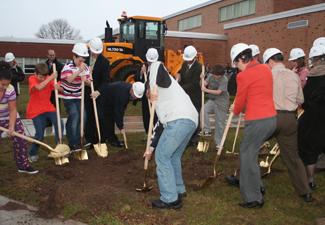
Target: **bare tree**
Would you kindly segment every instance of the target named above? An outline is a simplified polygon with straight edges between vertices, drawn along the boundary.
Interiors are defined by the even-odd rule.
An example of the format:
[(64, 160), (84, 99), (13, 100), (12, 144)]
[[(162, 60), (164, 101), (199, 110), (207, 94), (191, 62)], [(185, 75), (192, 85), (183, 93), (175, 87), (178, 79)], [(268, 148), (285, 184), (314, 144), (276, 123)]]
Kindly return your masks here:
[(74, 40), (81, 39), (80, 32), (79, 30), (75, 29), (64, 19), (57, 19), (50, 22), (47, 24), (42, 25), (39, 30), (35, 35), (40, 38), (47, 39), (61, 39)]

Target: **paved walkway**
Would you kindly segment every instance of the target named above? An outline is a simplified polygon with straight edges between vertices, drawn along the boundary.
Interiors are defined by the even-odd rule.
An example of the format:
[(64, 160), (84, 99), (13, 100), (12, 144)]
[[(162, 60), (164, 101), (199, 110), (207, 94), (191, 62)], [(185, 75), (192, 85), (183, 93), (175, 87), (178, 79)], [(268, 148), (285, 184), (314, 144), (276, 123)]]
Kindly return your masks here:
[(17, 201), (12, 200), (0, 195), (0, 225), (15, 225), (19, 224), (24, 225), (86, 225), (86, 224), (79, 222), (71, 220), (64, 220), (60, 218), (50, 219), (45, 219), (41, 218), (36, 215), (37, 208), (31, 206)]

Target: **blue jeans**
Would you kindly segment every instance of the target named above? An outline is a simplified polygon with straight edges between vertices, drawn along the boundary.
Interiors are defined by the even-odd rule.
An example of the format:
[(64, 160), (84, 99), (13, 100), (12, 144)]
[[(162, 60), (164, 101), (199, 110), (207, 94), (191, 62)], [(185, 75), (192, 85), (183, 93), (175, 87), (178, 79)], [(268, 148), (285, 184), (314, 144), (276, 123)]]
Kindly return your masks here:
[(162, 133), (156, 148), (155, 159), (156, 160), (158, 181), (160, 192), (160, 199), (165, 202), (168, 203), (176, 201), (178, 198), (178, 193), (185, 193), (185, 188), (182, 176), (181, 158), (186, 147), (192, 135), (196, 129), (196, 124), (192, 121), (188, 119), (179, 119), (174, 121), (168, 122)]
[(80, 144), (80, 112), (81, 100), (79, 99), (63, 99), (63, 101), (66, 111), (68, 115), (66, 126), (66, 131), (69, 144), (71, 146)]
[[(57, 120), (56, 113), (54, 112), (47, 112), (37, 116), (32, 119), (35, 129), (36, 132), (34, 138), (41, 141), (44, 137), (44, 132), (46, 128), (47, 122), (49, 119), (54, 126), (55, 130), (55, 141), (58, 142), (58, 135)], [(34, 143), (30, 146), (29, 153), (30, 156), (34, 156), (38, 154), (39, 145)]]

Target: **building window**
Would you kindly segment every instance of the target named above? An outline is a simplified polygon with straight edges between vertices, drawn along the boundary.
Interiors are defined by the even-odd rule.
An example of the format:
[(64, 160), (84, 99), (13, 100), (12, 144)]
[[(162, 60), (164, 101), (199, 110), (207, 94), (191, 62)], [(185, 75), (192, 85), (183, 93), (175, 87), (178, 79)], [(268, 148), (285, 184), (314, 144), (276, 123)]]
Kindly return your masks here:
[(146, 22), (146, 39), (149, 40), (158, 40), (158, 30), (159, 26), (158, 22)]
[(245, 0), (234, 4), (223, 7), (219, 9), (219, 21), (221, 21), (221, 22), (237, 18), (253, 14), (255, 13), (256, 5), (256, 0)]
[(200, 27), (202, 24), (202, 15), (197, 15), (195, 16), (180, 20), (178, 23), (179, 31), (183, 31), (191, 29), (198, 27)]

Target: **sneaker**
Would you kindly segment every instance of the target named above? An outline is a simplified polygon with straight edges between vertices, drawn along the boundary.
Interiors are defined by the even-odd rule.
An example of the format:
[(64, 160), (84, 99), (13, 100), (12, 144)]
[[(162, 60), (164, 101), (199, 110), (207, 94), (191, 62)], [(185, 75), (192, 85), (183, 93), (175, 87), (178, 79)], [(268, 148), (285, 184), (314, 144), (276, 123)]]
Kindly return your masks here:
[(39, 155), (32, 155), (34, 156), (29, 156), (28, 158), (29, 162), (33, 163), (38, 161), (39, 157)]
[(39, 171), (34, 169), (30, 166), (24, 169), (18, 169), (18, 172), (21, 173), (35, 174), (39, 172)]
[(70, 153), (79, 152), (82, 150), (80, 144), (78, 144), (71, 146), (70, 150), (71, 148)]

